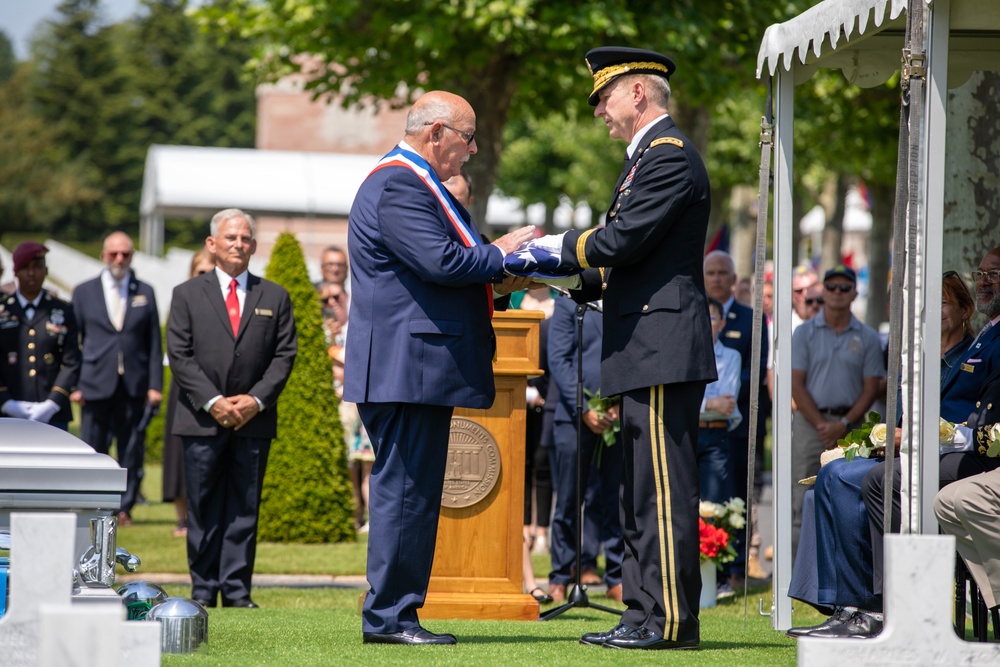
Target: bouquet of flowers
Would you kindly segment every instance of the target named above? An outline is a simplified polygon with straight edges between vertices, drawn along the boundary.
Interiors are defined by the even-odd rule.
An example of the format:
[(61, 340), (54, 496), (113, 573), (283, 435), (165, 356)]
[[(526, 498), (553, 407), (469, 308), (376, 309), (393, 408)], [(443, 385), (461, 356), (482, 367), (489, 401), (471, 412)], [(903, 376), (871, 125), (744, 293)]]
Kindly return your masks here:
[(887, 425), (879, 422), (880, 416), (878, 412), (873, 411), (868, 414), (865, 422), (857, 429), (851, 431), (842, 439), (838, 440), (838, 446), (844, 449), (844, 458), (849, 462), (853, 460), (856, 455), (868, 459), (873, 453), (877, 456), (884, 454), (887, 440)]
[[(842, 439), (838, 441), (838, 445), (844, 449), (844, 458), (851, 462), (856, 455), (868, 459), (871, 455), (882, 456), (886, 453), (889, 432), (885, 423), (877, 423), (881, 416), (874, 411), (868, 414), (867, 421), (858, 428), (850, 432)], [(956, 425), (940, 417), (939, 426), (939, 444), (944, 447), (950, 447), (964, 441), (956, 436)], [(1000, 440), (996, 444), (996, 452), (993, 456), (1000, 454)]]
[(738, 498), (732, 498), (724, 504), (720, 504), (704, 501), (699, 503), (699, 548), (701, 561), (713, 561), (719, 569), (726, 563), (733, 561), (737, 555), (732, 542), (735, 532), (742, 529), (746, 526), (744, 501)]
[[(613, 397), (602, 397), (599, 390), (595, 393), (585, 389), (587, 397), (587, 409), (594, 412), (599, 419), (603, 419), (609, 408), (617, 404), (619, 400), (617, 396)], [(615, 419), (612, 424), (601, 434), (605, 445), (609, 447), (614, 445), (616, 441), (616, 433), (620, 432), (621, 426), (619, 419)]]

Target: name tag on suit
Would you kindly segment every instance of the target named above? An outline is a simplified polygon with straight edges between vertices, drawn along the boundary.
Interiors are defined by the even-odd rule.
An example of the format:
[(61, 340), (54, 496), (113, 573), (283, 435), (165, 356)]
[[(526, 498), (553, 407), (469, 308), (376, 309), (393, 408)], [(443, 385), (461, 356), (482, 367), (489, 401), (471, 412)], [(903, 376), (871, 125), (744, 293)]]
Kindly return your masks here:
[(255, 308), (253, 313), (258, 316), (265, 317), (273, 317), (273, 312), (271, 309), (267, 309)]
[(962, 363), (961, 368), (962, 371), (971, 373), (975, 371), (975, 366), (972, 364), (981, 363), (982, 359), (968, 359), (966, 363)]
[(729, 330), (724, 333), (726, 338), (733, 338), (737, 339), (741, 338), (741, 332), (736, 330)]

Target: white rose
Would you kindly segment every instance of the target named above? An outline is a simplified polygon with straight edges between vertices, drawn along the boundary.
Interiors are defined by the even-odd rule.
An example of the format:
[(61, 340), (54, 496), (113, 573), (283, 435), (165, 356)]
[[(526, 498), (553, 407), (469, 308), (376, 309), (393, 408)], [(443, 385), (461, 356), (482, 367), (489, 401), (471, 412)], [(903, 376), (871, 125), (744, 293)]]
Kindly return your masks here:
[(734, 529), (739, 530), (744, 528), (746, 524), (745, 518), (741, 515), (735, 515), (731, 517), (729, 522)]
[(740, 514), (744, 514), (746, 506), (744, 501), (741, 498), (735, 497), (730, 499), (728, 503), (731, 512), (735, 512)]
[(953, 443), (955, 435), (955, 425), (941, 417), (939, 425), (939, 444), (944, 445), (950, 445)]
[(887, 435), (887, 427), (885, 423), (880, 423), (873, 426), (869, 436), (869, 440), (873, 446), (882, 448), (886, 447)]
[(700, 501), (699, 506), (699, 514), (702, 519), (711, 519), (716, 516), (717, 506), (715, 503), (705, 501)]
[(989, 427), (988, 433), (990, 441), (1000, 440), (1000, 423), (995, 423)]

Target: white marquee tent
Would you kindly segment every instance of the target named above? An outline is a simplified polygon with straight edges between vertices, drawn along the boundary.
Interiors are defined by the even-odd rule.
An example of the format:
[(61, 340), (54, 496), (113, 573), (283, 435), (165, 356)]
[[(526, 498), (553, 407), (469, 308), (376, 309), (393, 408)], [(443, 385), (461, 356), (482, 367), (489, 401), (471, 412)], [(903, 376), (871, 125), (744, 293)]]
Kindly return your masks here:
[[(916, 293), (917, 307), (909, 314), (918, 330), (916, 347), (904, 351), (918, 371), (914, 385), (915, 407), (911, 415), (916, 447), (908, 476), (904, 474), (904, 493), (912, 483), (910, 513), (903, 520), (913, 532), (937, 532), (931, 506), (937, 487), (937, 432), (939, 392), (940, 311), (927, 305), (940, 303), (941, 290), (945, 168), (945, 131), (948, 90), (964, 83), (973, 71), (1000, 71), (1000, 4), (992, 0), (914, 0), (912, 6), (926, 12), (925, 31), (926, 74), (924, 89), (922, 125), (909, 130), (920, 139), (918, 202), (909, 215), (916, 216), (919, 232), (917, 275), (907, 275), (906, 291)], [(792, 178), (793, 166), (794, 86), (809, 79), (818, 68), (840, 69), (848, 81), (864, 88), (884, 83), (900, 66), (905, 34), (906, 0), (825, 0), (787, 22), (770, 26), (763, 37), (757, 64), (758, 77), (774, 75), (776, 121), (774, 150), (775, 370), (774, 433), (791, 433), (791, 278), (794, 259), (792, 244)], [(791, 623), (791, 600), (787, 597), (791, 568), (791, 484), (790, 444), (786, 434), (783, 448), (779, 436), (774, 454), (775, 592), (772, 622), (776, 629), (787, 629)], [(918, 449), (924, 433), (933, 434), (926, 457)]]

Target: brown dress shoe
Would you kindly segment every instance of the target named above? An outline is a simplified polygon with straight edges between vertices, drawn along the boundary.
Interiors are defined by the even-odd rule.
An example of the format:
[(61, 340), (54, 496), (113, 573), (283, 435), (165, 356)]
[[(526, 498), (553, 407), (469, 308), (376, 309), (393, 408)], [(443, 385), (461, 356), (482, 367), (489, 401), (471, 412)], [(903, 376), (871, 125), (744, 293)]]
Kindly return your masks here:
[(558, 603), (566, 601), (566, 584), (549, 583), (548, 594), (551, 597), (552, 601)]
[(622, 584), (616, 584), (608, 588), (606, 593), (606, 597), (615, 600), (620, 603), (622, 602)]
[(598, 585), (602, 583), (602, 579), (593, 568), (583, 568), (581, 575), (580, 583), (584, 585)]
[(117, 525), (120, 527), (128, 527), (133, 525), (132, 519), (128, 513), (123, 511), (119, 511), (116, 516)]

